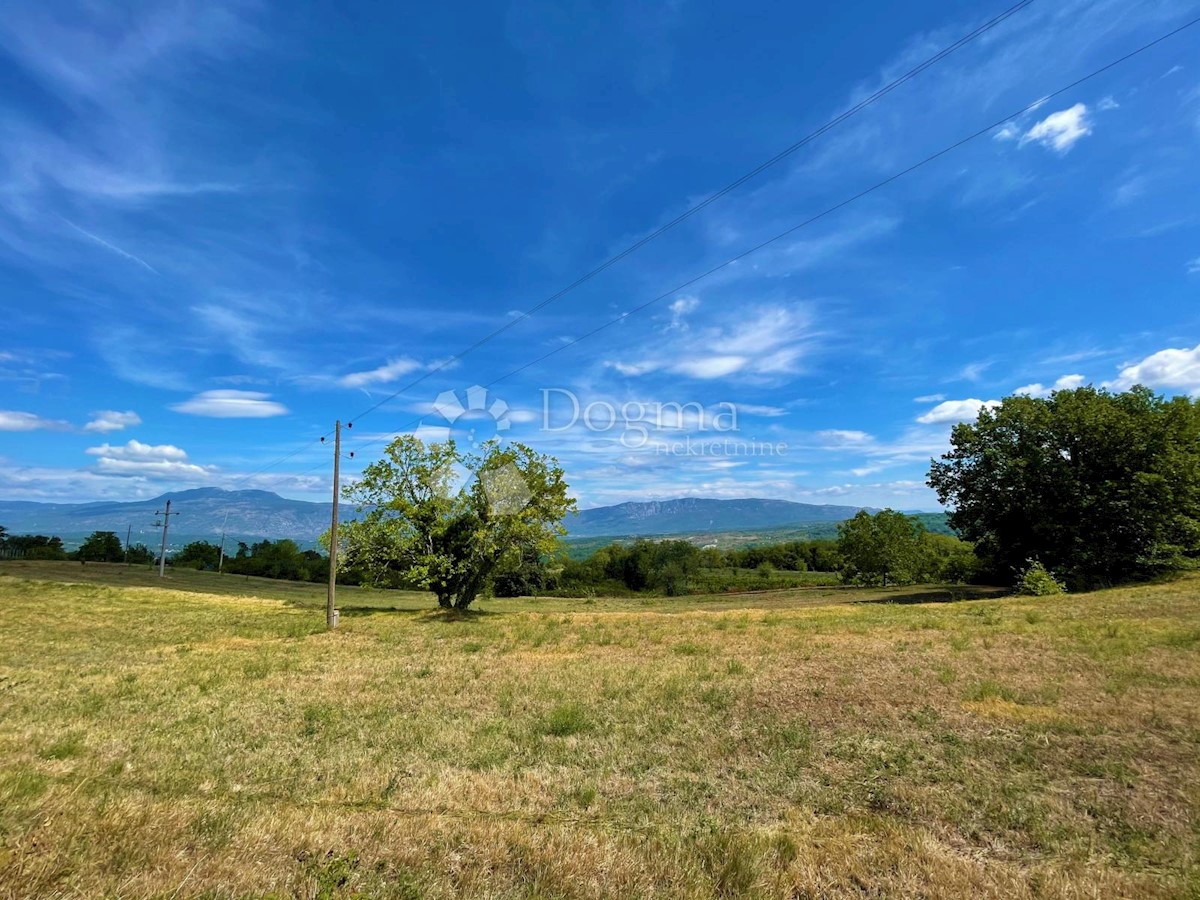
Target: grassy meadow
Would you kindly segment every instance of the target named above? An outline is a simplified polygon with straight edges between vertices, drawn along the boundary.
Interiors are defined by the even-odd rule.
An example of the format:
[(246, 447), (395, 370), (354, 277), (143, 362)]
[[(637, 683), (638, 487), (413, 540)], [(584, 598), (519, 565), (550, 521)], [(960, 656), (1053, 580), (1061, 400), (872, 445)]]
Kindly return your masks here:
[(680, 599), (494, 600), (461, 617), (440, 613), (425, 595), (341, 589), (342, 626), (325, 633), (321, 587), (179, 571), (161, 582), (145, 569), (0, 562), (0, 897), (685, 897), (1183, 897), (1200, 895), (1200, 579), (1054, 598), (983, 597), (940, 588), (881, 591), (828, 588)]

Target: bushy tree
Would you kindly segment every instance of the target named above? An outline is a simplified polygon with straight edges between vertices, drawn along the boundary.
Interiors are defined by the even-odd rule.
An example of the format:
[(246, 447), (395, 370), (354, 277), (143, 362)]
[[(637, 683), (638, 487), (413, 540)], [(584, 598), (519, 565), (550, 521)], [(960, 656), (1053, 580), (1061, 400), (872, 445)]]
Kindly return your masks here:
[(843, 560), (843, 576), (846, 581), (861, 584), (908, 584), (920, 579), (925, 561), (923, 542), (925, 531), (918, 521), (902, 513), (886, 509), (873, 515), (863, 510), (851, 519), (839, 524), (838, 550)]
[(220, 549), (218, 545), (205, 541), (194, 541), (184, 546), (171, 557), (172, 566), (192, 568), (200, 570), (209, 569), (216, 569), (218, 565)]
[(130, 565), (145, 565), (152, 564), (156, 558), (155, 554), (142, 543), (138, 543), (128, 548), (127, 561)]
[[(295, 581), (324, 581), (328, 576), (328, 560), (326, 556), (314, 550), (301, 551), (297, 543), (289, 539), (282, 539), (275, 541), (265, 540), (249, 545), (239, 541), (237, 553), (232, 559), (226, 558), (225, 569), (228, 573)], [(217, 564), (219, 548), (210, 544), (201, 551), (214, 568)]]
[(498, 597), (512, 597), (535, 596), (547, 589), (555, 586), (556, 581), (555, 574), (551, 569), (550, 560), (526, 547), (517, 558), (506, 562), (497, 570), (493, 577), (493, 594)]
[(922, 572), (919, 580), (933, 582), (967, 583), (975, 580), (979, 572), (979, 563), (971, 543), (943, 534), (925, 533), (922, 538)]
[(1018, 593), (1031, 596), (1043, 596), (1060, 595), (1065, 593), (1065, 586), (1039, 561), (1031, 561), (1019, 577), (1016, 587)]
[[(574, 508), (562, 470), (554, 460), (520, 444), (503, 445), (491, 440), (475, 454), (462, 454), (453, 442), (425, 444), (413, 436), (402, 436), (389, 444), (382, 459), (366, 467), (359, 481), (345, 489), (346, 498), (356, 503), (362, 518), (340, 528), (341, 560), (367, 574), (376, 584), (395, 579), (433, 591), (441, 608), (468, 608), (496, 572), (529, 552), (548, 556), (565, 533), (561, 519)], [(456, 490), (454, 483), (462, 469), (471, 473), (465, 484)]]
[(966, 539), (974, 542), (980, 558), (992, 566), (995, 576), (1009, 579), (1024, 569), (1027, 559), (1038, 559), (1077, 588), (1121, 582), (1191, 565), (1200, 551), (1200, 403), (1184, 397), (1165, 399), (1140, 386), (1118, 394), (1089, 387), (1055, 392), (1050, 398), (1008, 397), (996, 409), (983, 409), (976, 422), (954, 427), (951, 451), (932, 464), (928, 483), (952, 509), (950, 524)]
[(82, 561), (111, 562), (122, 562), (124, 558), (124, 549), (121, 541), (116, 533), (109, 531), (95, 531), (84, 541), (74, 555), (78, 559)]

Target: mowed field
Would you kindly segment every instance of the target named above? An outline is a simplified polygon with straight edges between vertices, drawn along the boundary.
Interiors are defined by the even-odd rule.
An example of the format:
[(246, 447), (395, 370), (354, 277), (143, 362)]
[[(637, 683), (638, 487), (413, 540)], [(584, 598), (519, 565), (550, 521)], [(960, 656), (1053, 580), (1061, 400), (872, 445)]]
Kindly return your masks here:
[(966, 599), (943, 588), (884, 592), (825, 589), (679, 600), (494, 600), (470, 616), (445, 616), (424, 595), (342, 590), (342, 627), (324, 632), (322, 588), (185, 572), (158, 583), (148, 572), (94, 564), (0, 564), (0, 887), (1, 897), (985, 897), (1200, 896), (1200, 579), (1066, 597)]

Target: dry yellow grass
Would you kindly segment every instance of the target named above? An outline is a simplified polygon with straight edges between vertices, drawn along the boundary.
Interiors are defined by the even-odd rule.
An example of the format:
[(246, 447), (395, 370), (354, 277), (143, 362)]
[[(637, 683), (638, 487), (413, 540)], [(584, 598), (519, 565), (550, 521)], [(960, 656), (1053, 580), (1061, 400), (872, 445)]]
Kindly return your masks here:
[[(410, 596), (391, 611), (378, 593), (353, 602), (338, 633), (324, 634), (317, 588), (269, 598), (209, 593), (244, 588), (245, 582), (192, 579), (184, 590), (42, 582), (0, 575), (0, 897), (486, 897), (1191, 896), (1200, 891), (1200, 580), (1058, 598), (879, 604), (877, 594), (834, 592), (686, 601), (492, 601), (477, 615), (447, 618)], [(119, 576), (99, 570), (79, 577), (114, 582)]]

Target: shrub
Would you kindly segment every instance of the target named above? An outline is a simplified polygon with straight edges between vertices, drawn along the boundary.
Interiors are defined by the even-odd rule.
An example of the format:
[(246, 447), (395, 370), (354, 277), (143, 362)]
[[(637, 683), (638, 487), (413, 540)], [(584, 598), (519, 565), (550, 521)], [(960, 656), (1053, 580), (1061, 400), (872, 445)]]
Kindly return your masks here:
[(1039, 561), (1031, 560), (1020, 576), (1016, 586), (1019, 594), (1034, 596), (1047, 596), (1066, 593), (1064, 584), (1060, 581)]

